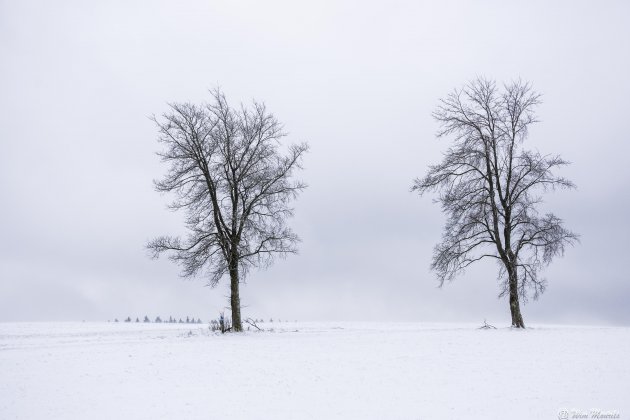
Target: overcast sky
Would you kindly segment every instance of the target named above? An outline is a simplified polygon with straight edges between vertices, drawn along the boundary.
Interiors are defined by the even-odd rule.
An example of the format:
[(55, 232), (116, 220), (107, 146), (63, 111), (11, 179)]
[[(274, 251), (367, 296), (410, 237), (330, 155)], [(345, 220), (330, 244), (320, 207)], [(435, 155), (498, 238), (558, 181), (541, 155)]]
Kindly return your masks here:
[(259, 99), (284, 123), (291, 142), (307, 141), (311, 147), (301, 176), (310, 186), (296, 202), (296, 215), (290, 224), (303, 240), (300, 255), (281, 260), (266, 271), (252, 272), (241, 292), (245, 316), (305, 320), (492, 321), (509, 325), (508, 302), (497, 299), (496, 264), (479, 264), (440, 290), (429, 268), (433, 246), (439, 241), (445, 218), (431, 198), (410, 194), (412, 179), (425, 173), (427, 165), (438, 162), (448, 142), (434, 139), (437, 126), (430, 115), (441, 97), (479, 74), (502, 82), (523, 77), (545, 96), (539, 110), (541, 122), (532, 129), (529, 144), (545, 153), (558, 153), (574, 163), (563, 172), (579, 189), (548, 195), (544, 207), (562, 217), (568, 227), (581, 234), (582, 242), (544, 272), (550, 286), (541, 299), (523, 306), (524, 322), (630, 324), (630, 285), (627, 243), (630, 233), (629, 123), (630, 119), (630, 1), (567, 2), (437, 1), (431, 2), (255, 1), (0, 1), (0, 320), (103, 320), (147, 315), (213, 317), (228, 304), (226, 282), (212, 290), (202, 280), (181, 280), (178, 268), (166, 259), (149, 260), (143, 244), (155, 235), (183, 233), (182, 216), (166, 210), (169, 198), (154, 192), (152, 182), (166, 171), (157, 157), (156, 127), (147, 117), (165, 111), (167, 101), (205, 101), (208, 88), (221, 86), (233, 104)]

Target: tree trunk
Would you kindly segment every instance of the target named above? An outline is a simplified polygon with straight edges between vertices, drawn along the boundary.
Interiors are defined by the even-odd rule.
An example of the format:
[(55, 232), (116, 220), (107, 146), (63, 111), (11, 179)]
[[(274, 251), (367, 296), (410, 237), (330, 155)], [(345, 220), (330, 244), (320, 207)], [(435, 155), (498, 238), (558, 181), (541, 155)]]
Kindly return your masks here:
[(236, 332), (242, 332), (242, 326), (240, 306), (239, 285), (239, 278), (238, 263), (234, 264), (231, 264), (230, 271), (231, 291), (231, 295), (230, 299), (232, 316), (232, 330)]
[(517, 271), (516, 267), (512, 266), (508, 270), (509, 280), (508, 278), (509, 286), (509, 300), (511, 315), (512, 323), (512, 327), (517, 328), (525, 328), (524, 322), (521, 314), (520, 307), (518, 291), (518, 282)]

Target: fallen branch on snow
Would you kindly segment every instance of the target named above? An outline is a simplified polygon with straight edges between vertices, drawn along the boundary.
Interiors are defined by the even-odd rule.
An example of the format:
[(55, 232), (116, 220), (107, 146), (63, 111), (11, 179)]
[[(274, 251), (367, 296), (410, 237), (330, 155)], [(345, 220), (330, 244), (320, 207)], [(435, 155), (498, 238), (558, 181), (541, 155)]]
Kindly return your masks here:
[(260, 327), (259, 328), (255, 321), (250, 318), (247, 318), (245, 321), (245, 323), (256, 328), (259, 331), (263, 331)]

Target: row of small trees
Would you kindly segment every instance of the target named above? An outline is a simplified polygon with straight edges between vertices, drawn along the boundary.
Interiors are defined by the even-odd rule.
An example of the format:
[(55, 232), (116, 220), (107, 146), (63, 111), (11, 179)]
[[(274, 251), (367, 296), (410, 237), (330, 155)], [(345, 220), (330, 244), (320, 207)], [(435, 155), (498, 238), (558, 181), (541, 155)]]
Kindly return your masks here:
[[(134, 321), (131, 317), (127, 317), (123, 322), (128, 323), (133, 323), (131, 322), (140, 323), (140, 322), (147, 323), (169, 323), (192, 324), (203, 324), (202, 320), (198, 317), (197, 319), (188, 317), (184, 320), (181, 318), (178, 320), (171, 316), (168, 320), (164, 320), (158, 315), (153, 321), (147, 316), (145, 316), (142, 321), (137, 316)], [(262, 319), (252, 319), (251, 321), (255, 323), (262, 323), (266, 322)], [(273, 324), (274, 320), (271, 317), (268, 322)], [(216, 320), (211, 320), (210, 323), (219, 322)], [(116, 317), (113, 322), (120, 322)], [(278, 319), (277, 322), (282, 322), (282, 320)]]
[[(541, 193), (559, 188), (574, 188), (571, 182), (554, 172), (569, 163), (557, 155), (546, 155), (524, 148), (530, 126), (537, 121), (535, 110), (541, 99), (529, 84), (519, 81), (499, 86), (493, 81), (479, 77), (444, 98), (433, 115), (440, 126), (437, 137), (451, 139), (442, 163), (430, 166), (427, 175), (414, 181), (412, 190), (421, 194), (435, 191), (447, 219), (442, 242), (435, 247), (432, 264), (441, 286), (481, 259), (492, 259), (499, 264), (500, 296), (508, 296), (513, 327), (524, 328), (519, 302), (531, 294), (535, 299), (545, 288), (546, 282), (538, 273), (579, 237), (564, 227), (560, 218), (551, 213), (540, 214)], [(158, 154), (169, 167), (163, 179), (155, 183), (157, 191), (175, 194), (171, 209), (185, 210), (188, 234), (185, 238), (160, 236), (147, 244), (156, 259), (163, 252), (181, 266), (185, 277), (205, 275), (210, 286), (215, 286), (223, 276), (229, 276), (233, 331), (242, 331), (239, 286), (250, 268), (269, 266), (275, 257), (296, 253), (298, 238), (285, 223), (293, 213), (290, 203), (307, 185), (292, 178), (308, 148), (307, 144), (280, 145), (285, 133), (281, 124), (261, 103), (254, 102), (252, 108), (230, 106), (222, 92), (215, 90), (209, 103), (199, 105), (188, 103), (170, 104), (170, 111), (155, 119), (159, 132), (159, 141), (166, 147)]]
[[(160, 316), (157, 316), (153, 321), (147, 316), (145, 316), (142, 322), (147, 323), (152, 323), (150, 322), (159, 323), (176, 323), (197, 324), (201, 324), (202, 322), (200, 318), (195, 319), (188, 317), (184, 320), (181, 318), (178, 320), (172, 316), (167, 320), (162, 320)], [(127, 323), (134, 322), (131, 317), (128, 317), (123, 321)], [(141, 322), (137, 316), (134, 321), (137, 323)], [(117, 318), (113, 322), (120, 322)]]

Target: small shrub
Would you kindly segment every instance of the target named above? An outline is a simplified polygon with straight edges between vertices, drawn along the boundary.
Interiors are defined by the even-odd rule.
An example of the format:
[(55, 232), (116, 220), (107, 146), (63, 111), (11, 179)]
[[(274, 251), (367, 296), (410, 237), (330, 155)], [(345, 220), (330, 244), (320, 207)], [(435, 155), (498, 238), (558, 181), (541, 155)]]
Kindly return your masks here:
[(209, 327), (211, 331), (216, 332), (214, 331), (219, 331), (223, 333), (230, 331), (232, 326), (231, 323), (231, 319), (227, 318), (226, 319), (223, 312), (222, 312), (217, 320), (211, 320), (210, 323)]

